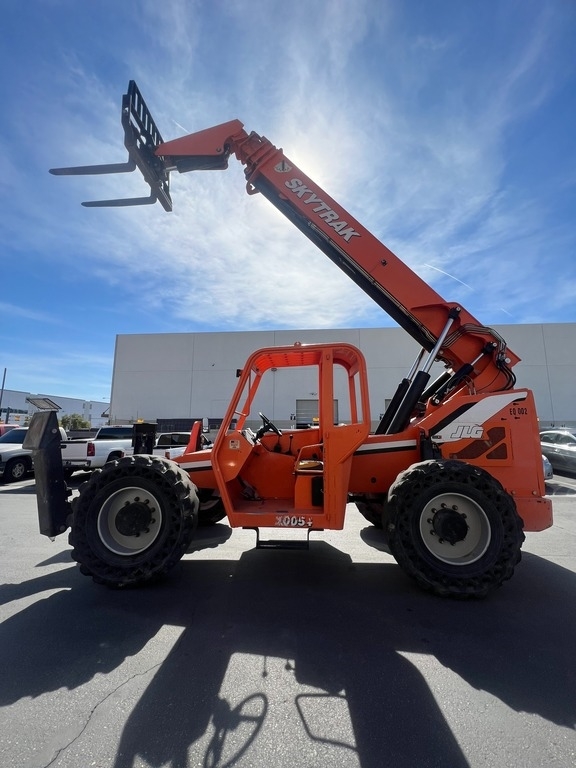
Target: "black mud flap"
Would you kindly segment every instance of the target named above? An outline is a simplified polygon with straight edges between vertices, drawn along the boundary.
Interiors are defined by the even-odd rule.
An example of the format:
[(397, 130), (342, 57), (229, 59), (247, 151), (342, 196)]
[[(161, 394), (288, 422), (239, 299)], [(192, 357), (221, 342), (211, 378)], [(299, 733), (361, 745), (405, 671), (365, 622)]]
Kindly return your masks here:
[(45, 411), (33, 414), (27, 434), (23, 443), (23, 448), (32, 450), (34, 467), (40, 533), (51, 538), (63, 533), (68, 528), (67, 519), (71, 512), (71, 505), (68, 499), (69, 493), (64, 476), (61, 449), (61, 436), (55, 411)]

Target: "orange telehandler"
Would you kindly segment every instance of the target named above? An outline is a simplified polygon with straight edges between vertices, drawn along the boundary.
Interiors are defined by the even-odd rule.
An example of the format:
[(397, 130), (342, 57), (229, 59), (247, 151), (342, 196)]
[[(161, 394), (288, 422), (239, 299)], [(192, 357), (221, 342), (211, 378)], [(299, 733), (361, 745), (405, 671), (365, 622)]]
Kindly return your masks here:
[[(367, 369), (362, 352), (346, 342), (262, 348), (248, 358), (212, 448), (200, 447), (201, 423), (195, 423), (187, 451), (174, 461), (140, 453), (110, 463), (92, 475), (72, 501), (62, 474), (55, 412), (38, 413), (32, 418), (27, 445), (34, 450), (40, 530), (51, 538), (69, 528), (73, 556), (84, 573), (103, 585), (120, 586), (147, 583), (170, 570), (190, 547), (197, 525), (214, 523), (226, 516), (230, 526), (255, 529), (257, 547), (307, 544), (311, 530), (342, 529), (347, 505), (353, 502), (368, 521), (378, 526), (399, 566), (423, 588), (441, 596), (482, 597), (511, 577), (520, 558), (524, 531), (540, 531), (552, 525), (551, 501), (546, 497), (535, 404), (529, 389), (515, 389), (513, 367), (519, 360), (495, 331), (482, 325), (459, 304), (445, 301), (264, 137), (249, 132), (236, 120), (164, 143), (134, 81), (123, 98), (121, 116), (129, 158), (124, 164), (52, 169), (55, 174), (122, 173), (139, 169), (150, 187), (149, 197), (88, 202), (87, 206), (142, 205), (158, 201), (170, 212), (170, 172), (225, 169), (232, 154), (244, 165), (248, 194), (261, 193), (273, 204), (420, 344), (421, 351), (373, 431), (371, 427)], [(302, 428), (281, 430), (260, 412), (261, 426), (254, 431), (262, 395), (278, 372), (312, 376), (318, 393), (318, 421)], [(302, 541), (260, 540), (259, 529), (302, 529)], [(335, 419), (334, 402), (337, 393), (345, 419)], [(431, 369), (436, 361), (444, 364), (443, 372), (432, 381)]]

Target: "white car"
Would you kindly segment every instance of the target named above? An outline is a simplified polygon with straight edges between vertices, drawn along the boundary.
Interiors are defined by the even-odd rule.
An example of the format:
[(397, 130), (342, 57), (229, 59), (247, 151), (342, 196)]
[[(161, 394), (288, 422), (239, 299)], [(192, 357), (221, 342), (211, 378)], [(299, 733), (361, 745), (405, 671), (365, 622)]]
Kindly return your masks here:
[(553, 479), (553, 469), (552, 465), (549, 460), (546, 456), (542, 455), (544, 475), (545, 480), (549, 480)]
[[(0, 436), (0, 477), (6, 482), (12, 482), (25, 479), (28, 474), (33, 471), (32, 451), (23, 448), (23, 441), (28, 431), (28, 427), (17, 427)], [(67, 435), (64, 429), (60, 427), (61, 438), (66, 439)]]

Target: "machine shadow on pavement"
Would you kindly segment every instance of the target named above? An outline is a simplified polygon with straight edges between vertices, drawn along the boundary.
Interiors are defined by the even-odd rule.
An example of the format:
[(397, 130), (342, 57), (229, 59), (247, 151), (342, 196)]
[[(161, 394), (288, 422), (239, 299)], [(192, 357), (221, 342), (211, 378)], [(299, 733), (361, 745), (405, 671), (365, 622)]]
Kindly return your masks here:
[[(248, 550), (237, 560), (184, 558), (172, 576), (160, 584), (143, 589), (113, 591), (93, 586), (74, 566), (18, 585), (4, 585), (0, 591), (3, 603), (51, 590), (52, 594), (5, 620), (0, 627), (3, 671), (0, 706), (64, 687), (71, 689), (120, 666), (126, 658), (138, 654), (166, 623), (184, 630), (130, 712), (120, 739), (114, 768), (130, 768), (145, 759), (147, 766), (234, 765), (244, 756), (252, 760), (271, 715), (273, 697), (279, 689), (289, 692), (282, 705), (300, 722), (299, 748), (303, 766), (311, 764), (308, 756), (329, 755), (332, 764), (381, 768), (384, 759), (396, 768), (439, 765), (461, 768), (469, 765), (423, 674), (410, 659), (411, 654), (430, 656), (478, 690), (486, 691), (517, 711), (532, 713), (572, 729), (576, 719), (576, 678), (573, 661), (574, 613), (565, 609), (576, 599), (576, 575), (542, 558), (526, 553), (516, 578), (486, 601), (460, 602), (430, 597), (411, 585), (395, 564), (354, 563), (349, 556), (327, 543), (314, 541), (309, 552)], [(238, 685), (222, 687), (233, 658), (240, 669)], [(345, 735), (337, 720), (329, 723), (329, 716), (344, 709), (353, 734)], [(267, 757), (268, 765), (279, 765), (283, 734), (276, 729), (274, 737), (279, 753)]]

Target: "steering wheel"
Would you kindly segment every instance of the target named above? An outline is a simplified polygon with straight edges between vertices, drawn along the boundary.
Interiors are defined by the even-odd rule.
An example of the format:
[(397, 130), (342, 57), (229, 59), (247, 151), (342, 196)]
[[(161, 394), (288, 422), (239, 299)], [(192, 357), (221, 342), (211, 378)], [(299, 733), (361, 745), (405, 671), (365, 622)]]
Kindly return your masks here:
[(259, 415), (263, 422), (263, 426), (256, 432), (256, 439), (260, 440), (265, 433), (269, 431), (274, 432), (277, 436), (282, 436), (282, 431), (267, 418), (263, 413), (259, 412)]

